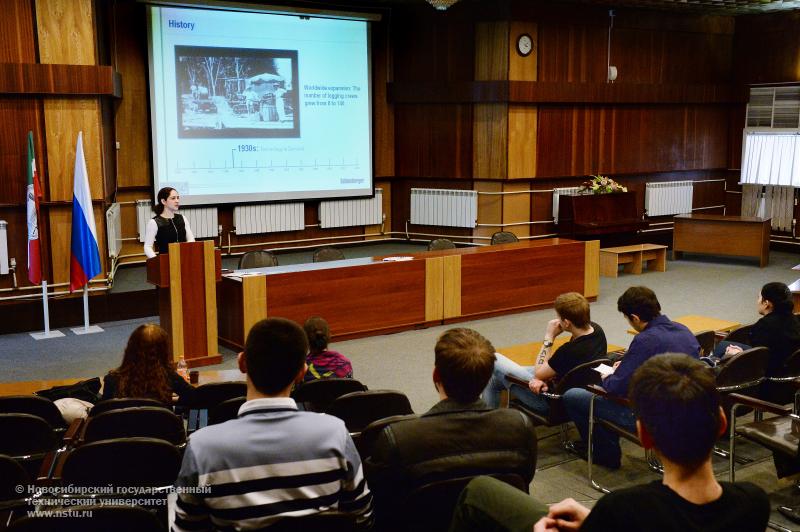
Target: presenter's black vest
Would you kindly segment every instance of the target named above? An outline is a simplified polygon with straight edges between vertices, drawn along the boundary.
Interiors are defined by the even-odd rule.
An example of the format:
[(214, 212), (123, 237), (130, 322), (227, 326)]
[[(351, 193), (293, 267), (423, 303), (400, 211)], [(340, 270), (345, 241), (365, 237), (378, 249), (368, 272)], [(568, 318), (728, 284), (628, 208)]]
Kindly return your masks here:
[(159, 253), (168, 253), (168, 245), (177, 242), (186, 242), (186, 231), (184, 218), (179, 214), (175, 214), (173, 219), (168, 219), (158, 215), (153, 218), (156, 223), (158, 228), (155, 239)]

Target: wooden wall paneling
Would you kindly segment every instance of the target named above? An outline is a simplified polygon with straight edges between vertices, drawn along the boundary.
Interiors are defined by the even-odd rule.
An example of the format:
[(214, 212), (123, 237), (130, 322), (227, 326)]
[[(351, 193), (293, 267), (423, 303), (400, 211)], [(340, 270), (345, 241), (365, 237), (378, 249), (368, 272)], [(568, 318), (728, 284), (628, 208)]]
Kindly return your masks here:
[(27, 151), (28, 131), (34, 131), (34, 148), (40, 180), (43, 188), (46, 184), (45, 173), (47, 167), (44, 163), (46, 159), (42, 141), (40, 122), (41, 118), (40, 106), (34, 99), (20, 98), (0, 98), (0, 162), (0, 203), (24, 205), (26, 201), (27, 171)]
[[(508, 36), (508, 52), (509, 58), (508, 79), (515, 81), (538, 81), (538, 26), (535, 22), (525, 21), (511, 21)], [(524, 57), (517, 52), (517, 41), (519, 36), (524, 33), (530, 35), (533, 43), (533, 48), (530, 54)]]
[(243, 310), (243, 329), (241, 332), (241, 343), (243, 344), (249, 331), (255, 323), (268, 317), (268, 303), (266, 277), (262, 276), (242, 277)]
[[(743, 130), (745, 126), (746, 116), (746, 105), (732, 105), (728, 107), (728, 122), (729, 126), (728, 143), (728, 161), (727, 168), (737, 169), (741, 168), (743, 141)], [(798, 51), (800, 56), (800, 45)]]
[(442, 321), (444, 314), (444, 302), (443, 298), (444, 280), (444, 257), (434, 257), (425, 259), (425, 321)]
[[(70, 268), (70, 256), (72, 217), (72, 203), (68, 205), (56, 205), (50, 206), (46, 209), (50, 240), (52, 276), (52, 283), (69, 282)], [(106, 259), (108, 254), (104, 226), (105, 213), (101, 205), (93, 205), (93, 209), (98, 236), (98, 245), (100, 257), (101, 271), (98, 277), (106, 275)]]
[(536, 177), (536, 172), (538, 119), (538, 107), (533, 105), (512, 105), (508, 106), (508, 179)]
[[(7, 239), (8, 255), (9, 259), (14, 258), (17, 265), (16, 274), (17, 284), (21, 286), (29, 285), (27, 271), (27, 225), (26, 211), (24, 206), (15, 206), (13, 207), (0, 207), (0, 220), (7, 221)], [(13, 286), (12, 276), (8, 275), (0, 276), (0, 288), (9, 288)]]
[(508, 137), (509, 133), (508, 116), (508, 104), (475, 104), (474, 109), (473, 132), (473, 177), (477, 179), (505, 179), (508, 175)]
[(387, 96), (387, 83), (392, 80), (391, 59), (391, 47), (388, 34), (389, 27), (387, 21), (371, 25), (372, 47), (371, 53), (372, 61), (372, 73), (373, 79), (372, 86), (373, 134), (374, 176), (395, 176), (394, 143), (394, 107), (389, 102)]
[(475, 80), (483, 81), (488, 80), (507, 80), (509, 73), (509, 21), (492, 21), (490, 22), (476, 22), (475, 27)]
[(2, 5), (3, 14), (0, 18), (0, 63), (36, 63), (34, 17), (31, 0), (5, 0)]
[(94, 26), (95, 20), (93, 4), (92, 0), (37, 0), (36, 5), (37, 28), (38, 34), (40, 62), (51, 64), (93, 65), (97, 63), (97, 56)]
[[(494, 233), (503, 229), (495, 224), (501, 224), (503, 219), (503, 195), (482, 195), (478, 194), (478, 224), (487, 224), (487, 227), (476, 227), (473, 231), (473, 236), (490, 237)], [(499, 182), (485, 181), (475, 181), (473, 186), (475, 191), (482, 192), (502, 192), (503, 188), (503, 183)], [(488, 244), (489, 240), (479, 240), (478, 243), (484, 244)], [(512, 227), (511, 232), (515, 232)]]
[[(696, 182), (693, 187), (693, 209), (701, 208), (705, 208), (713, 206), (725, 205), (725, 181), (713, 181), (709, 180), (709, 182)], [(722, 214), (722, 210), (720, 207), (719, 211), (714, 210), (705, 209), (699, 212), (706, 214)]]
[(736, 18), (736, 31), (734, 41), (734, 73), (737, 80), (743, 83), (771, 83), (800, 81), (800, 11), (783, 11), (779, 13), (742, 16)]
[(431, 177), (457, 179), (471, 179), (473, 162), (472, 153), (473, 146), (472, 123), (473, 112), (471, 105), (450, 105), (422, 104), (420, 105), (395, 105), (395, 147), (396, 175), (406, 177)]
[(591, 240), (585, 242), (585, 259), (584, 282), (584, 288), (583, 295), (588, 298), (599, 296), (600, 275), (599, 268), (599, 262), (600, 240)]
[[(377, 225), (365, 226), (364, 229), (365, 234), (376, 233), (380, 233), (382, 226), (385, 231), (390, 231), (391, 225), (391, 182), (387, 181), (375, 181), (375, 188), (381, 188), (382, 192), (382, 208), (384, 220), (383, 225), (379, 224)], [(378, 239), (385, 238), (382, 236), (373, 236), (375, 237), (366, 236), (367, 240)]]
[[(528, 222), (531, 208), (530, 204), (531, 198), (530, 194), (522, 193), (524, 194), (511, 194), (502, 196), (503, 200), (502, 213), (502, 224)], [(503, 182), (503, 192), (515, 192), (528, 190), (530, 185), (526, 182)], [(512, 230), (518, 237), (530, 236), (530, 225), (520, 225), (502, 228), (506, 230)]]
[[(552, 193), (534, 193), (530, 195), (530, 221), (552, 220)], [(531, 225), (529, 230), (531, 236), (550, 234), (557, 232), (556, 226), (552, 223), (548, 224), (539, 224)], [(570, 186), (565, 183), (542, 183), (538, 180), (529, 183), (529, 188), (537, 190), (549, 190), (556, 186)]]
[(145, 6), (137, 2), (115, 2), (113, 14), (113, 42), (112, 59), (116, 69), (124, 79), (124, 88), (123, 97), (116, 101), (115, 128), (116, 140), (120, 145), (117, 155), (116, 181), (118, 187), (137, 186), (152, 186), (152, 157), (150, 146), (149, 107), (148, 109), (149, 89), (147, 82), (147, 57), (146, 32), (140, 30), (146, 26)]
[(461, 255), (451, 255), (443, 257), (443, 275), (444, 279), (443, 284), (443, 318), (446, 319), (460, 316), (462, 295), (461, 290)]
[(73, 98), (67, 99), (53, 98), (44, 100), (44, 108), (49, 176), (49, 197), (51, 201), (71, 201), (73, 192), (73, 178), (77, 137), (79, 132), (83, 130), (83, 147), (92, 198), (103, 198), (103, 182), (100, 122), (100, 104), (96, 98)]
[(600, 82), (604, 82), (607, 78), (606, 64), (607, 36), (607, 27), (599, 26), (565, 25), (560, 24), (540, 24), (538, 30), (538, 81)]

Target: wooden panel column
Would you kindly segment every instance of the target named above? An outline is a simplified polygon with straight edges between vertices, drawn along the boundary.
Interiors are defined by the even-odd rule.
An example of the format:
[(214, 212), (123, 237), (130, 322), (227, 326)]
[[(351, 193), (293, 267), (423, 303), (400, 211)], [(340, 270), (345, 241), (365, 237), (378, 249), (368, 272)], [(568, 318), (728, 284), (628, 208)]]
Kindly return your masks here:
[[(49, 200), (55, 202), (71, 202), (72, 198), (75, 149), (78, 131), (83, 131), (83, 143), (92, 200), (103, 200), (104, 172), (102, 165), (101, 109), (98, 97), (71, 97), (67, 98), (47, 98), (44, 102), (44, 123), (46, 136), (48, 176), (44, 180), (48, 188)], [(35, 4), (40, 63), (46, 64), (97, 65), (94, 3), (90, 0), (37, 0)], [(50, 206), (47, 212), (50, 229), (51, 256), (54, 282), (66, 282), (69, 278), (71, 204)], [(95, 219), (99, 242), (106, 242), (105, 217), (95, 207)], [(101, 265), (105, 274), (104, 254), (101, 258)]]

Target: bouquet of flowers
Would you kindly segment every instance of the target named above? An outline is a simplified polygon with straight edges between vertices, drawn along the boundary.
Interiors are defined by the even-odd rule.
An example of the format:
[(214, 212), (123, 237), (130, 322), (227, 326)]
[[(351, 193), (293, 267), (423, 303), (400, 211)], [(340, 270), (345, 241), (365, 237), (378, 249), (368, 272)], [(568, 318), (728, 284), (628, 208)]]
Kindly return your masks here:
[(622, 186), (612, 179), (608, 177), (600, 175), (592, 175), (590, 180), (586, 181), (581, 186), (580, 192), (587, 194), (605, 194), (612, 193), (627, 192), (627, 188)]

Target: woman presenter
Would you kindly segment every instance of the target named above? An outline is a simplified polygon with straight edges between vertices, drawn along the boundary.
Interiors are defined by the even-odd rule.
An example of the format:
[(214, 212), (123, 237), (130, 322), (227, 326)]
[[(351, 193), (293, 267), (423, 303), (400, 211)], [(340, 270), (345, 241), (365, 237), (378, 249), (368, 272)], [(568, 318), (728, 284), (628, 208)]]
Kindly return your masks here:
[(179, 194), (174, 188), (166, 187), (159, 190), (154, 209), (157, 215), (147, 222), (144, 246), (144, 252), (148, 259), (157, 256), (152, 246), (155, 242), (160, 253), (168, 253), (168, 244), (178, 242), (194, 242), (195, 240), (187, 219), (178, 213), (180, 198)]

